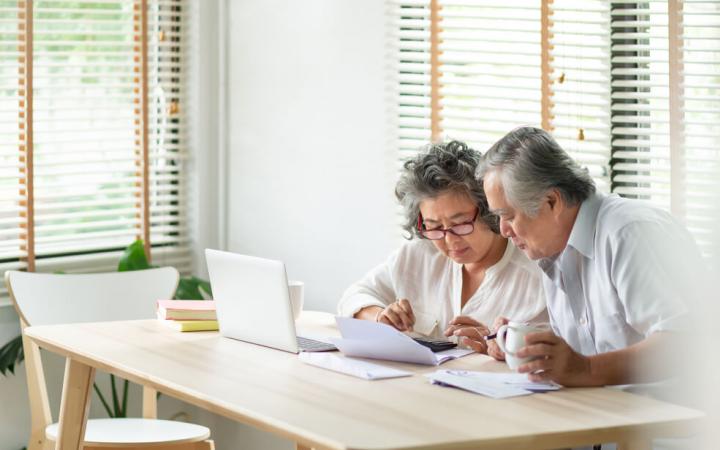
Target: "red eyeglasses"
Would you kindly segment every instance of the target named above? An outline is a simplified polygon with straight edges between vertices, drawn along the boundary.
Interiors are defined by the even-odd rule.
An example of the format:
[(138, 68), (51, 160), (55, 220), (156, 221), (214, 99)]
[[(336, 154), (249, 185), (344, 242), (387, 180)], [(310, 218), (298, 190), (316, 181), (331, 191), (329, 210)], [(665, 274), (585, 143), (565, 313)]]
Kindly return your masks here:
[(417, 225), (418, 233), (425, 238), (431, 240), (439, 240), (445, 238), (447, 231), (457, 236), (463, 236), (471, 234), (474, 230), (474, 224), (479, 214), (479, 209), (477, 209), (475, 215), (470, 221), (454, 225), (446, 229), (436, 229), (428, 230), (424, 228), (424, 224), (422, 214), (419, 212)]

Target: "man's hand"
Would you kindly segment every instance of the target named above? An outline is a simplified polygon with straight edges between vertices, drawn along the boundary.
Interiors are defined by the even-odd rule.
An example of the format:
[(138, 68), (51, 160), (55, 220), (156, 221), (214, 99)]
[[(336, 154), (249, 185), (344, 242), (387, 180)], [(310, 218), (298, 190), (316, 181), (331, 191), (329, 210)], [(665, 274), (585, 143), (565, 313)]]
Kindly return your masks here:
[[(495, 339), (490, 339), (492, 340), (487, 341), (487, 354), (495, 359), (499, 361), (505, 361), (505, 356), (504, 352), (500, 349)], [(503, 317), (499, 317), (494, 321), (492, 329), (492, 333), (496, 333), (499, 328), (503, 325), (509, 323), (509, 319)]]
[(526, 346), (517, 351), (516, 355), (521, 358), (530, 357), (535, 357), (536, 359), (522, 365), (517, 369), (521, 373), (528, 373), (530, 381), (545, 381), (550, 380), (565, 386), (598, 386), (603, 384), (592, 378), (590, 359), (576, 352), (561, 338), (549, 332), (530, 333), (525, 338)]
[(405, 299), (399, 299), (389, 305), (377, 314), (376, 321), (390, 325), (401, 331), (411, 331), (416, 320), (409, 300)]
[(458, 336), (458, 342), (466, 346), (479, 353), (487, 353), (487, 342), (482, 338), (490, 333), (489, 329), (484, 325), (471, 317), (467, 316), (457, 316), (450, 322), (448, 327), (443, 334), (446, 336)]

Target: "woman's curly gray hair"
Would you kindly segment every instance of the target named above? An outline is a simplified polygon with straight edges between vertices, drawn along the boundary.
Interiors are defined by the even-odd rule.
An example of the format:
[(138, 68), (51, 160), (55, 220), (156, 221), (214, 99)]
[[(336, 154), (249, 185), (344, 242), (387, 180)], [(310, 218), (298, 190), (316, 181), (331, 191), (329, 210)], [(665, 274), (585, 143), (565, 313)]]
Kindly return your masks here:
[(478, 219), (490, 228), (494, 233), (499, 234), (498, 217), (490, 213), (482, 181), (475, 178), (475, 173), (482, 156), (479, 152), (468, 147), (465, 143), (458, 141), (452, 141), (448, 143), (432, 144), (428, 145), (417, 155), (404, 163), (402, 172), (396, 185), (395, 192), (397, 198), (404, 210), (405, 220), (403, 227), (409, 234), (406, 239), (411, 239), (415, 236), (422, 237), (418, 232), (417, 227), (420, 210), (420, 203), (425, 199), (437, 197), (448, 192), (465, 193), (479, 208)]

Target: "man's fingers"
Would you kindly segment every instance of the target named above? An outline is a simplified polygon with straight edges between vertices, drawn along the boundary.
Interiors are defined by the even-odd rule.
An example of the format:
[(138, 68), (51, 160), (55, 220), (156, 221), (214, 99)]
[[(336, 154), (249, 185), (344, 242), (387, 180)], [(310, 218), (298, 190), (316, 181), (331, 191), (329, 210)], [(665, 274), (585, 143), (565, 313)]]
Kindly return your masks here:
[(549, 359), (543, 359), (537, 359), (521, 365), (518, 369), (518, 372), (525, 373), (531, 373), (543, 370), (543, 371), (552, 369), (553, 360)]
[(531, 356), (552, 356), (555, 350), (555, 346), (541, 343), (541, 344), (528, 345), (518, 350), (517, 355), (518, 357), (523, 358)]
[(525, 336), (525, 342), (527, 346), (534, 344), (544, 343), (551, 344), (557, 344), (561, 342), (561, 339), (555, 335), (552, 331), (544, 331), (542, 332), (530, 333)]
[(505, 359), (505, 354), (501, 351), (497, 345), (491, 342), (487, 344), (487, 354), (495, 359), (499, 361), (504, 361)]
[(501, 327), (501, 326), (509, 323), (509, 319), (508, 319), (504, 317), (497, 317), (493, 323), (493, 330), (496, 330)]
[(472, 339), (465, 337), (460, 338), (460, 342), (474, 351), (480, 353), (487, 353), (487, 344), (483, 341), (476, 341)]
[(544, 372), (530, 373), (528, 375), (528, 379), (533, 382), (538, 382), (551, 381), (552, 379), (552, 372), (550, 371), (542, 371)]

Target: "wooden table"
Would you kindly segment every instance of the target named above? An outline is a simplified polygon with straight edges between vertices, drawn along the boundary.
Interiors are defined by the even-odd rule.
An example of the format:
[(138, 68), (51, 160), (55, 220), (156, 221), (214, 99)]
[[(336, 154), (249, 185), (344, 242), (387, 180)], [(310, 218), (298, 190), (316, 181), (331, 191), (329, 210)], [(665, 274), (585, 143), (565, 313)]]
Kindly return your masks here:
[[(417, 373), (412, 377), (375, 381), (367, 381), (307, 365), (299, 361), (296, 355), (224, 338), (213, 332), (180, 333), (152, 320), (29, 327), (26, 334), (41, 347), (67, 357), (60, 421), (61, 432), (57, 449), (80, 449), (95, 369), (106, 371), (221, 415), (295, 441), (299, 448), (310, 447), (333, 449), (502, 449), (559, 448), (605, 442), (620, 442), (621, 448), (646, 449), (653, 437), (683, 435), (695, 429), (703, 414), (697, 411), (609, 388), (576, 388), (510, 399), (496, 400), (454, 389), (431, 385), (421, 374), (431, 372), (437, 368), (395, 363), (386, 364)], [(484, 355), (472, 355), (444, 364), (443, 368), (498, 371), (507, 367)], [(330, 314), (303, 312), (301, 328), (336, 334)]]

